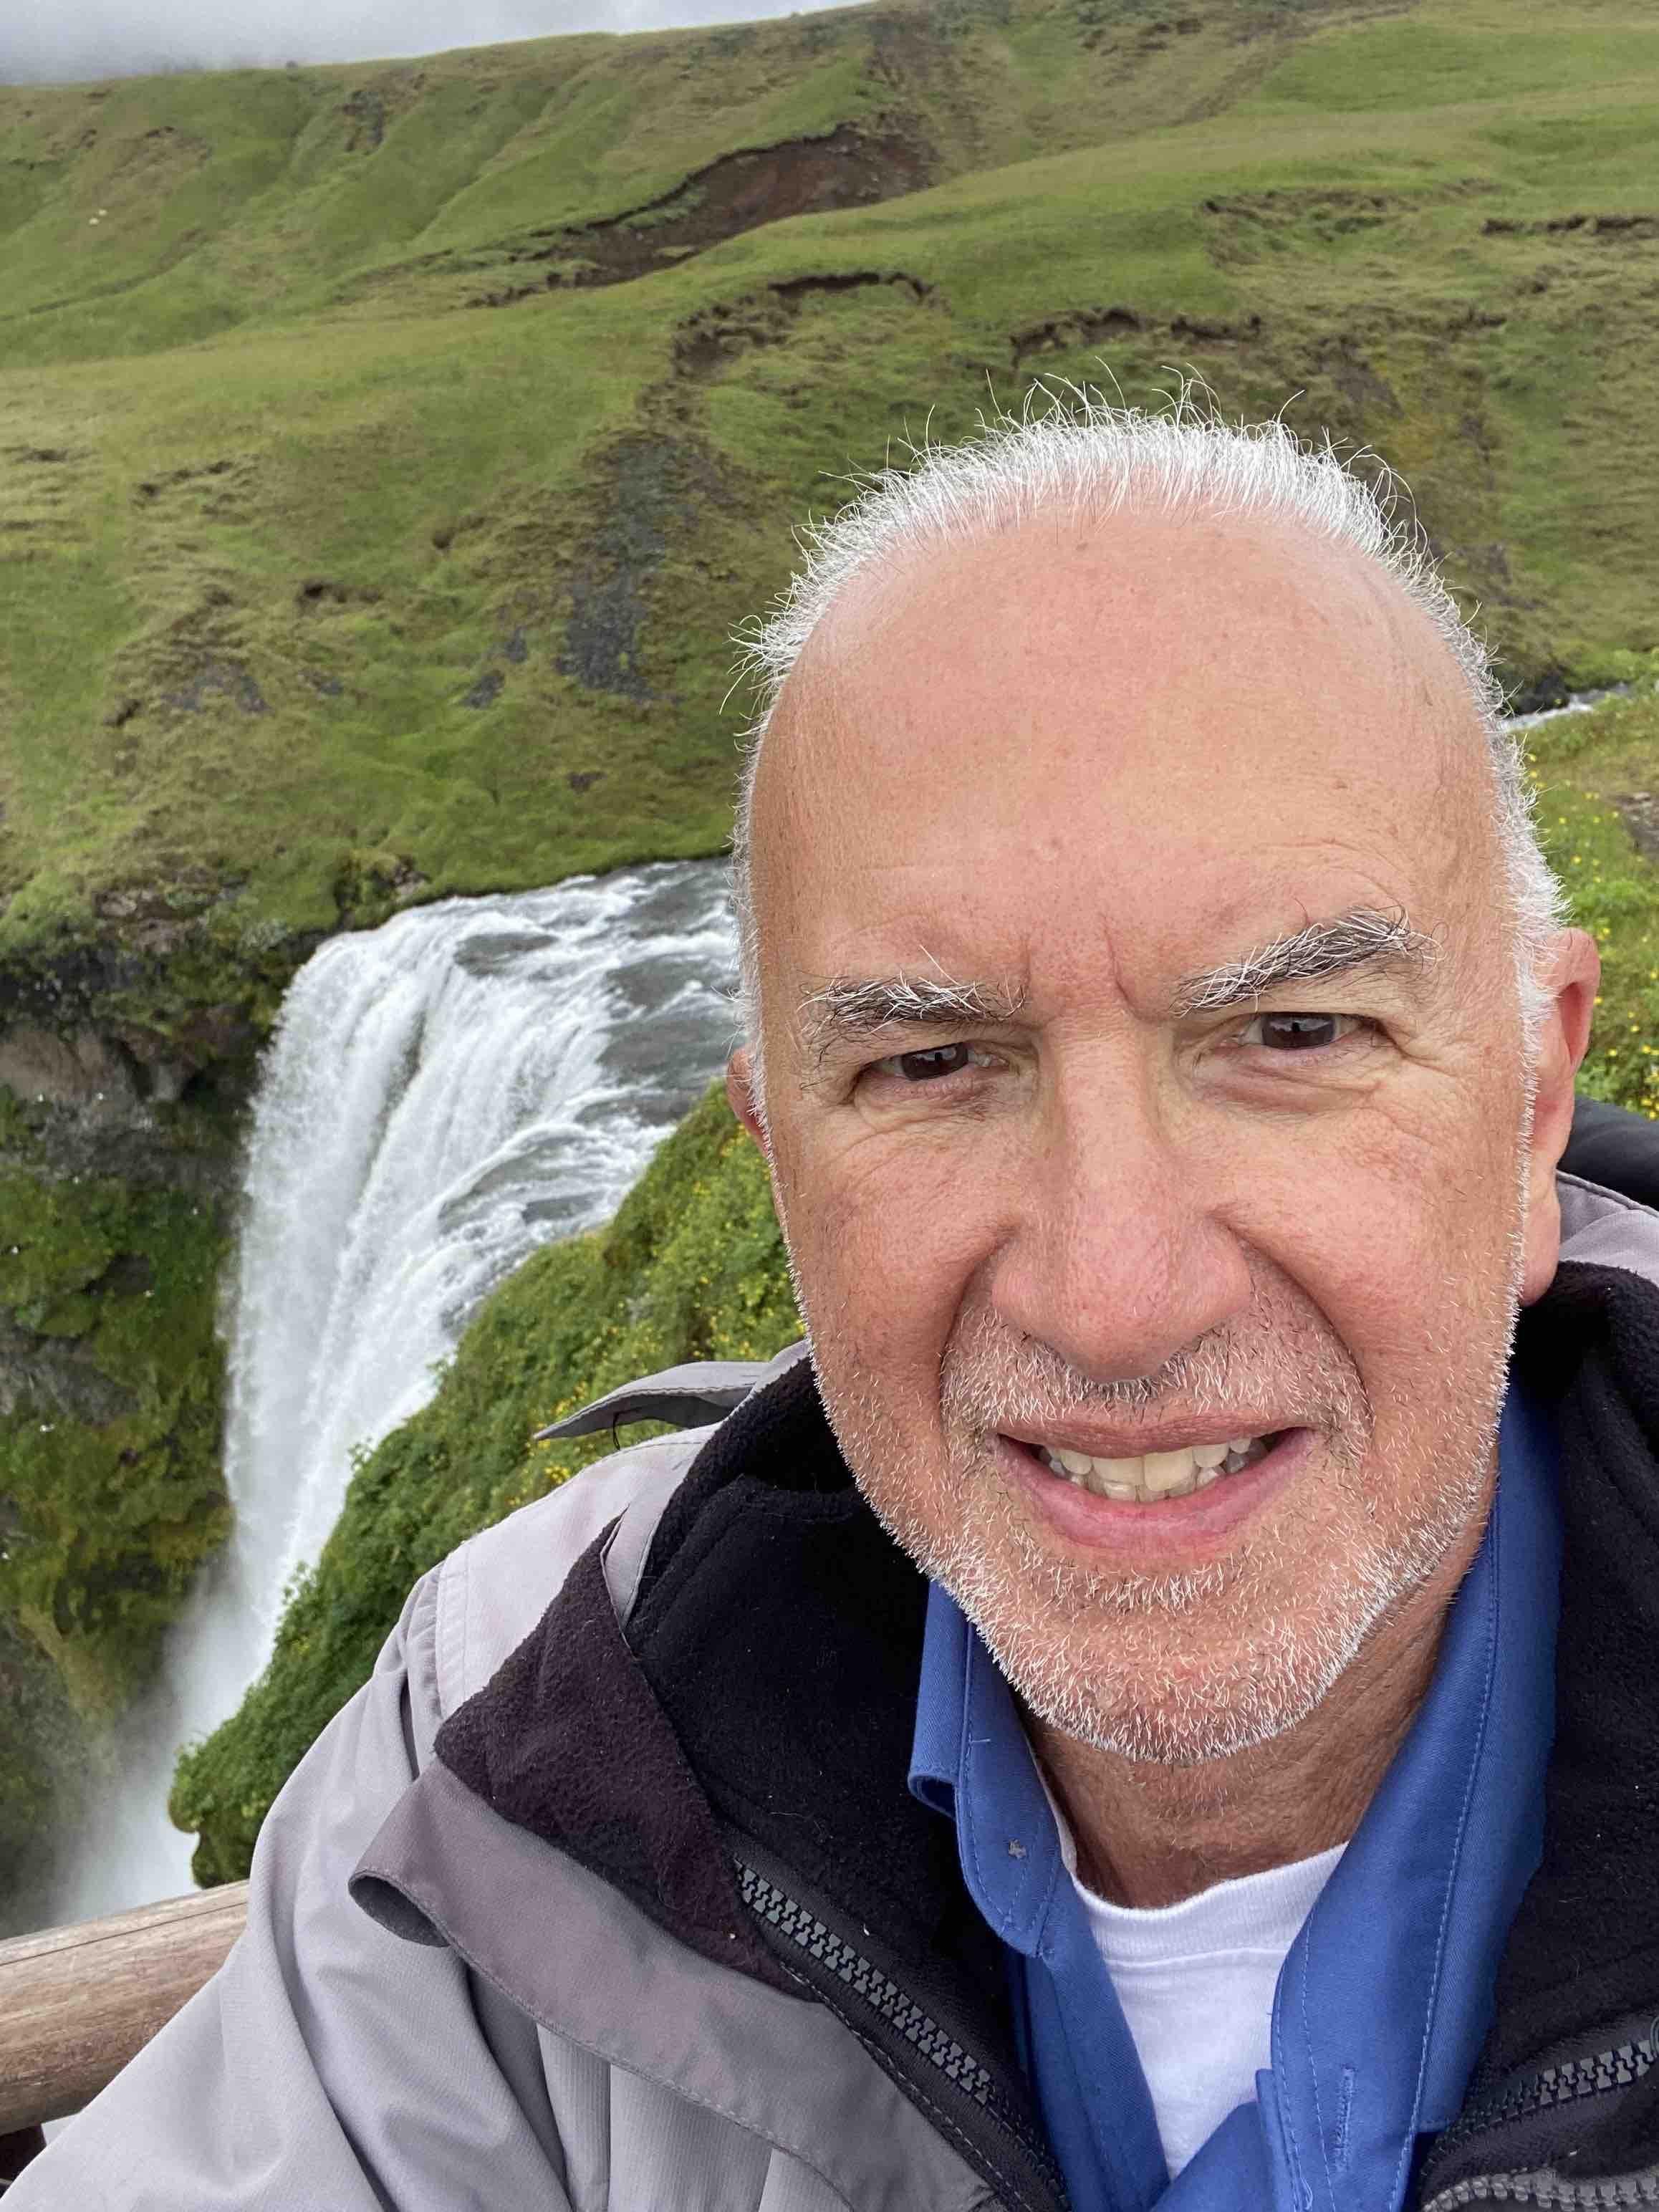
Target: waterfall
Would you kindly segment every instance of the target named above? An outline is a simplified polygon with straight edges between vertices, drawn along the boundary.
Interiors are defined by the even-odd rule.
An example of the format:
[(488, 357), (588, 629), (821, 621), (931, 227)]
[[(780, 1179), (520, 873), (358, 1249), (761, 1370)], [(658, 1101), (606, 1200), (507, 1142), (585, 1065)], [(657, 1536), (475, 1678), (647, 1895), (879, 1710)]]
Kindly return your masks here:
[(170, 1826), (164, 1807), (177, 1751), (225, 1719), (269, 1659), (286, 1585), (317, 1555), (337, 1515), (356, 1453), (369, 1448), (432, 1396), (435, 1370), (487, 1294), (538, 1245), (603, 1222), (721, 1064), (729, 1042), (734, 945), (721, 863), (646, 866), (524, 895), (448, 900), (326, 943), (294, 979), (264, 1065), (246, 1159), (241, 1228), (228, 1305), (228, 1403), (225, 1462), (234, 1529), (169, 1638), (159, 1686), (125, 1729), (121, 1764), (95, 1802), (60, 1883), (52, 1917), (67, 1921), (123, 1909), (188, 1890), (191, 1841)]

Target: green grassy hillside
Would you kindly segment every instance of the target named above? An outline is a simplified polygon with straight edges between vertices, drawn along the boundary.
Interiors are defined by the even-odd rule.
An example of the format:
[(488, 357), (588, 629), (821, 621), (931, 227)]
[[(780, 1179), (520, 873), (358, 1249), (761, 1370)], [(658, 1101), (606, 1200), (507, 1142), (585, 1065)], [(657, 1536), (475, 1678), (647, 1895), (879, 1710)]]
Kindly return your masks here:
[(952, 432), (1042, 373), (1109, 375), (1138, 397), (1194, 368), (1227, 405), (1370, 442), (1397, 465), (1520, 682), (1595, 673), (1617, 649), (1656, 643), (1659, 351), (1659, 26), (1638, 0), (1401, 0), (1401, 5), (1129, 0), (954, 0), (927, 9), (885, 5), (714, 32), (550, 40), (393, 67), (276, 71), (0, 93), (0, 955), (32, 962), (65, 933), (127, 939), (133, 889), (186, 902), (193, 968), (172, 958), (162, 996), (234, 998), (249, 960), (410, 896), (544, 881), (574, 868), (717, 848), (726, 835), (732, 747), (725, 633), (784, 580), (790, 520), (906, 433)]

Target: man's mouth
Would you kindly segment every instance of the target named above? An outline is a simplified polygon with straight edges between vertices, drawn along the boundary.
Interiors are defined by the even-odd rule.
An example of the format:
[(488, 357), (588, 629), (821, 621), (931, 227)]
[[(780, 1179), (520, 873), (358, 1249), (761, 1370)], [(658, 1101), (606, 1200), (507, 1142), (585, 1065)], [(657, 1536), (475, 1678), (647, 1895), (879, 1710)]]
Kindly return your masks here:
[(1248, 1469), (1264, 1458), (1283, 1431), (1273, 1431), (1118, 1458), (1099, 1457), (1069, 1449), (1025, 1443), (1024, 1449), (1055, 1478), (1115, 1503), (1154, 1505), (1190, 1496)]

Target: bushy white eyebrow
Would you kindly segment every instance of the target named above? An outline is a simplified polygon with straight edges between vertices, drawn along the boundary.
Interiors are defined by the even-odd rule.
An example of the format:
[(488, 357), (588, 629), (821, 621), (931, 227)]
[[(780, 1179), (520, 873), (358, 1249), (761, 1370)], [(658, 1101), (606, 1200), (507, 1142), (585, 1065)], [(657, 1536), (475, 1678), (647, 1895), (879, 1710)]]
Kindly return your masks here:
[(908, 975), (902, 970), (891, 975), (863, 978), (840, 976), (804, 996), (798, 1009), (801, 1036), (820, 1060), (836, 1043), (864, 1036), (895, 1024), (934, 1027), (957, 1024), (983, 1026), (1015, 1018), (1026, 994), (981, 983)]
[(1182, 979), (1172, 1006), (1176, 1015), (1218, 1011), (1242, 1003), (1256, 1001), (1268, 992), (1290, 983), (1316, 981), (1373, 965), (1399, 965), (1426, 973), (1438, 957), (1436, 940), (1413, 927), (1405, 914), (1360, 908), (1260, 945), (1238, 959)]

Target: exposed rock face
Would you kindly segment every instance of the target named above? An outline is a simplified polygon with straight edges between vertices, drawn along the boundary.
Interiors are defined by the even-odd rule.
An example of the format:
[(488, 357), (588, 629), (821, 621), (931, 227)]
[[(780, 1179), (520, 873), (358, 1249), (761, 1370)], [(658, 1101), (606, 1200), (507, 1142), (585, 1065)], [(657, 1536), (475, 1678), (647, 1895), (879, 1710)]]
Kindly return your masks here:
[[(0, 1031), (0, 1085), (9, 1089), (22, 1104), (66, 1106), (89, 1110), (106, 1107), (112, 1116), (131, 1109), (138, 1096), (131, 1062), (115, 1042), (90, 1027), (78, 1027), (64, 1035), (25, 1022)], [(182, 1088), (182, 1075), (168, 1070), (168, 1087), (175, 1098)]]
[(27, 1163), (53, 1175), (112, 1175), (147, 1185), (228, 1193), (234, 1170), (240, 1115), (252, 1086), (259, 1045), (290, 976), (319, 941), (319, 933), (234, 925), (235, 889), (193, 881), (165, 888), (127, 886), (100, 894), (94, 931), (52, 947), (0, 962), (0, 1160), (18, 1155), (15, 1125), (8, 1126), (8, 1108), (27, 1121)]
[(176, 1188), (213, 1200), (230, 1197), (236, 1171), (235, 1128), (255, 1060), (253, 1036), (246, 1022), (223, 1024), (242, 1048), (216, 1058), (199, 1039), (162, 1037), (125, 1024), (71, 1021), (60, 1030), (28, 1018), (0, 1028), (0, 1166), (21, 1166), (52, 1180), (115, 1177), (136, 1188)]
[(0, 1088), (9, 1089), (21, 1104), (68, 1109), (106, 1123), (126, 1120), (143, 1104), (177, 1105), (192, 1079), (217, 1064), (221, 1071), (240, 1073), (252, 1057), (257, 1042), (246, 1018), (232, 1007), (191, 1009), (167, 1037), (128, 1022), (94, 1027), (82, 1023), (58, 1031), (27, 1019), (0, 1029)]
[(0, 1312), (0, 1415), (46, 1413), (83, 1423), (103, 1425), (133, 1413), (137, 1402), (134, 1393), (99, 1370), (87, 1347), (77, 1340), (43, 1336), (18, 1325), (10, 1316)]

